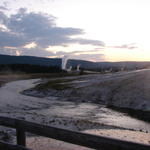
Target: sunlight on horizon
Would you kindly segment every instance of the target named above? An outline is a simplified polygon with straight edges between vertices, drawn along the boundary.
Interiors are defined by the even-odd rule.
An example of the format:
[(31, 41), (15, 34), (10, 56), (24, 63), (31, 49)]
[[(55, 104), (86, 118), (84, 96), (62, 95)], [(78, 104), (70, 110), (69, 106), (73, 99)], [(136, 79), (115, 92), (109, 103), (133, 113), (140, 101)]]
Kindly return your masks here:
[[(150, 32), (150, 22), (149, 18), (150, 10), (149, 8), (150, 4), (149, 0), (109, 0), (86, 0), (86, 2), (83, 0), (61, 0), (63, 1), (55, 0), (42, 0), (22, 1), (16, 0), (15, 2), (6, 0), (1, 0), (0, 5), (4, 5), (4, 1), (9, 11), (5, 10), (0, 10), (9, 16), (16, 13), (20, 7), (27, 8), (28, 13), (31, 12), (39, 13), (39, 12), (54, 16), (56, 19), (56, 26), (63, 28), (68, 28), (66, 27), (83, 29), (84, 34), (74, 35), (70, 35), (73, 41), (74, 37), (79, 39), (78, 43), (70, 43), (62, 45), (51, 45), (42, 47), (32, 40), (32, 36), (30, 42), (15, 48), (21, 50), (22, 48), (26, 49), (41, 48), (41, 51), (53, 53), (54, 55), (50, 56), (46, 55), (45, 57), (58, 57), (66, 55), (70, 55), (76, 59), (77, 54), (87, 60), (92, 60), (95, 59), (95, 61), (150, 61), (150, 46), (149, 42)], [(79, 41), (82, 39), (90, 39), (104, 42), (106, 44), (104, 46), (96, 44), (95, 45), (91, 43), (87, 44), (83, 43), (86, 41)], [(0, 29), (9, 31), (1, 22), (0, 24)], [(14, 46), (5, 45), (5, 47), (12, 47)], [(135, 47), (131, 48), (132, 43)], [(91, 55), (91, 59), (90, 58), (90, 53)], [(91, 40), (88, 41), (91, 42)]]

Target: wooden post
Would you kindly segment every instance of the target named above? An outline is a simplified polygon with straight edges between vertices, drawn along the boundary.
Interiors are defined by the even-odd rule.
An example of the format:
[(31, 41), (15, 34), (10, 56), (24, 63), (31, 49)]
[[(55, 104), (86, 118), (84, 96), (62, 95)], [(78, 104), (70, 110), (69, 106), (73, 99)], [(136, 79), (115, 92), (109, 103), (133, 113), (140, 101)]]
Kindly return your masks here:
[(0, 141), (0, 150), (32, 150), (27, 148), (26, 148), (20, 145), (16, 145), (12, 144), (6, 142)]
[(19, 128), (16, 129), (17, 143), (19, 145), (26, 146), (26, 142), (25, 131)]
[[(19, 146), (20, 147), (25, 146), (26, 142), (25, 141), (25, 132), (29, 132), (37, 135), (51, 138), (74, 144), (83, 146), (96, 149), (107, 150), (150, 150), (150, 145), (146, 144), (136, 143), (128, 141), (118, 140), (120, 139), (115, 139), (107, 137), (94, 135), (85, 133), (77, 132), (69, 130), (53, 127), (39, 124), (30, 122), (24, 120), (20, 120), (6, 117), (0, 117), (0, 125), (6, 126), (9, 127), (16, 128), (17, 138), (17, 143)], [(0, 150), (5, 148), (1, 147), (4, 145), (0, 145)]]

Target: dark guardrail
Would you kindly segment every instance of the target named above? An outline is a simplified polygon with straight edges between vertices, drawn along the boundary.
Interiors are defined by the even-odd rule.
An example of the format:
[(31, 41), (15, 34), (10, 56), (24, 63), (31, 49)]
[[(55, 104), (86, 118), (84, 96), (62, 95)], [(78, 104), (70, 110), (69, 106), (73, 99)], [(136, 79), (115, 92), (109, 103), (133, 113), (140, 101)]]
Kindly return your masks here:
[[(73, 131), (59, 128), (43, 125), (27, 121), (23, 120), (16, 119), (12, 118), (4, 117), (0, 117), (0, 125), (16, 129), (17, 143), (17, 145), (21, 145), (20, 149), (18, 150), (23, 150), (22, 147), (23, 145), (25, 148), (26, 144), (26, 138), (25, 133), (28, 132), (32, 133), (37, 135), (46, 137), (51, 138), (62, 141), (70, 143), (87, 147), (100, 150), (150, 150), (150, 145), (142, 144), (126, 141), (121, 140), (117, 139), (100, 136), (89, 134), (78, 132)], [(1, 149), (1, 145), (8, 145), (5, 143), (1, 144), (0, 142), (0, 147)], [(12, 146), (10, 145), (9, 145), (10, 147)]]

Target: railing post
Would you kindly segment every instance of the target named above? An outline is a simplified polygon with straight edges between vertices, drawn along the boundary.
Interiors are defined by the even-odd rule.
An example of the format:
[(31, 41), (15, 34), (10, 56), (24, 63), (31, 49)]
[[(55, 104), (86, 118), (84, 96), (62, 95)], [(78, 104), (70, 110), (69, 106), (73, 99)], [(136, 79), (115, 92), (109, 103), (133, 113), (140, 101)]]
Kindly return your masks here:
[[(18, 145), (20, 145), (19, 147), (25, 146), (26, 144), (25, 134), (26, 132), (30, 132), (37, 135), (55, 139), (58, 140), (64, 141), (70, 143), (87, 147), (96, 149), (107, 150), (150, 150), (150, 145), (146, 144), (137, 143), (126, 141), (118, 140), (120, 139), (115, 139), (107, 137), (100, 136), (84, 133), (73, 131), (68, 130), (54, 127), (48, 126), (22, 120), (15, 119), (4, 117), (0, 117), (0, 125), (2, 125), (8, 127), (16, 128), (17, 142)], [(1, 147), (0, 150), (5, 148)], [(2, 145), (0, 145), (0, 146), (4, 146)]]
[(19, 145), (26, 146), (26, 140), (25, 131), (19, 128), (16, 129), (17, 143)]

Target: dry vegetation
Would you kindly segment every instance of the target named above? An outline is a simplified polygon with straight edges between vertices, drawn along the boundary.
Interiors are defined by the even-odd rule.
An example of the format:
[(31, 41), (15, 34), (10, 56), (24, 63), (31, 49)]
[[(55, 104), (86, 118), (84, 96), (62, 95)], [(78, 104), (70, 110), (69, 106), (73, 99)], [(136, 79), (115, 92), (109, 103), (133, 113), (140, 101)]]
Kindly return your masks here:
[[(150, 81), (150, 70), (142, 70), (144, 71), (136, 72), (126, 73), (102, 75), (103, 74), (95, 75), (90, 75), (68, 78), (70, 77), (55, 78), (47, 79), (43, 82), (42, 82), (34, 88), (32, 88), (31, 96), (33, 91), (37, 92), (39, 91), (42, 96), (42, 97), (51, 96), (56, 96), (61, 95), (62, 98), (69, 98), (69, 100), (85, 102), (90, 101), (90, 102), (107, 104), (105, 105), (110, 106), (114, 106), (123, 108), (127, 108), (139, 110), (150, 111), (150, 93), (149, 95), (150, 87), (149, 83)], [(30, 90), (27, 90), (27, 91), (30, 96)]]
[(52, 80), (47, 82), (44, 84), (40, 84), (36, 86), (36, 89), (39, 90), (47, 90), (47, 89), (62, 90), (72, 88), (70, 84), (66, 84), (71, 80), (59, 79), (55, 79), (57, 80)]
[[(4, 84), (8, 82), (18, 80), (31, 79), (42, 78), (46, 78), (50, 79), (53, 78), (57, 78), (69, 76), (74, 76), (75, 74), (59, 73), (41, 73), (29, 74), (21, 73), (17, 72), (19, 73), (0, 73), (0, 87)], [(57, 84), (59, 81), (56, 81)], [(54, 85), (54, 83), (51, 84)], [(59, 87), (58, 88), (59, 90)], [(60, 88), (61, 90), (61, 87)]]

